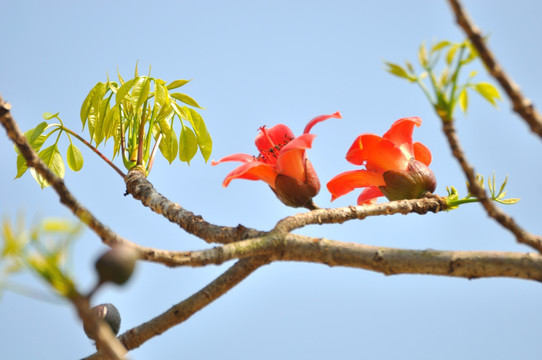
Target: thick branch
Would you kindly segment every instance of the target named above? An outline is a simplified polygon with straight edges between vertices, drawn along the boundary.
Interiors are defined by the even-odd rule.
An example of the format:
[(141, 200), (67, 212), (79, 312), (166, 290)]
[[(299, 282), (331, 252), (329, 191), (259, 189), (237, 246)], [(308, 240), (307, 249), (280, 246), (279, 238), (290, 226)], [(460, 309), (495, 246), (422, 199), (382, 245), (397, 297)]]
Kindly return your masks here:
[(211, 249), (195, 251), (178, 258), (179, 265), (199, 266), (222, 263), (234, 259), (265, 255), (274, 261), (300, 261), (338, 266), (360, 268), (386, 274), (419, 274), (442, 275), (468, 278), (509, 277), (542, 281), (542, 256), (537, 254), (487, 251), (450, 251), (398, 249), (322, 239), (284, 233), (282, 234), (271, 234), (263, 238), (245, 240)]
[[(189, 318), (195, 313), (215, 300), (224, 294), (243, 280), (259, 267), (268, 263), (270, 261), (265, 257), (258, 257), (244, 259), (239, 261), (220, 276), (198, 292), (168, 310), (155, 318), (122, 334), (119, 339), (124, 345), (129, 350), (135, 349), (148, 340), (183, 322)], [(85, 359), (98, 359), (97, 355), (93, 355)]]
[(479, 200), (489, 216), (496, 220), (500, 224), (512, 232), (515, 236), (518, 242), (529, 246), (537, 250), (542, 254), (542, 237), (530, 233), (521, 228), (512, 218), (494, 204), (488, 197), (485, 190), (479, 185), (476, 179), (475, 171), (466, 158), (459, 142), (454, 125), (453, 120), (447, 121), (443, 119), (443, 130), (446, 136), (453, 154), (458, 161), (469, 182), (469, 191)]
[(235, 227), (220, 226), (208, 223), (202, 217), (182, 208), (180, 205), (171, 201), (155, 190), (153, 186), (146, 178), (143, 172), (134, 169), (130, 171), (125, 179), (128, 193), (132, 194), (135, 199), (139, 200), (153, 211), (164, 216), (170, 221), (177, 224), (183, 229), (189, 233), (197, 236), (209, 243), (229, 243), (243, 239), (256, 237), (264, 235), (266, 233), (239, 225)]
[(505, 91), (512, 102), (514, 111), (518, 113), (529, 125), (532, 131), (542, 137), (542, 116), (534, 107), (531, 101), (522, 95), (519, 87), (504, 71), (492, 53), (487, 46), (479, 28), (473, 22), (464, 10), (459, 0), (448, 0), (455, 14), (457, 23), (465, 32), (476, 49), (491, 75), (496, 79)]
[(332, 266), (342, 266), (366, 269), (388, 275), (395, 274), (424, 274), (460, 277), (469, 279), (487, 277), (510, 277), (542, 281), (542, 256), (538, 254), (484, 251), (455, 251), (415, 250), (399, 249), (373, 246), (305, 237), (289, 234), (285, 241), (285, 251), (280, 255), (271, 260), (301, 261), (322, 263)]

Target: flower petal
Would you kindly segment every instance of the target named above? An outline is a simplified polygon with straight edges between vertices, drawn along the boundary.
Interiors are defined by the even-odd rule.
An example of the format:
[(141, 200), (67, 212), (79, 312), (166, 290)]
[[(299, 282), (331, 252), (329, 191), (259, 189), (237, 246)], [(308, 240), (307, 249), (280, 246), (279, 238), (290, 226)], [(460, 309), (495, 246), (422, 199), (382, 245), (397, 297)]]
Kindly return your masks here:
[(408, 160), (401, 150), (397, 147), (389, 140), (373, 134), (361, 134), (354, 142), (347, 153), (346, 160), (356, 165), (361, 165), (365, 164), (367, 169), (372, 171), (381, 172), (393, 169), (405, 169), (408, 165)]
[(245, 163), (235, 169), (227, 175), (223, 182), (223, 186), (227, 187), (232, 180), (236, 179), (257, 180), (261, 180), (267, 183), (270, 187), (274, 188), (275, 183), (275, 179), (277, 175), (276, 169), (272, 165), (266, 164), (262, 162), (256, 161)]
[(254, 156), (248, 154), (244, 154), (238, 153), (240, 154), (234, 154), (224, 157), (217, 161), (212, 160), (211, 165), (214, 166), (224, 162), (234, 161), (245, 162), (243, 163), (256, 161), (254, 157)]
[(274, 151), (277, 147), (282, 147), (292, 140), (295, 136), (289, 127), (283, 124), (278, 124), (268, 129), (261, 128), (259, 133), (256, 137), (255, 142), (256, 146), (260, 152), (260, 153), (264, 152), (265, 153), (270, 151), (271, 148)]
[(375, 172), (363, 170), (354, 170), (342, 173), (336, 176), (327, 183), (327, 187), (332, 196), (332, 201), (339, 197), (348, 193), (357, 188), (372, 186), (382, 186), (386, 184), (381, 174)]
[(342, 117), (339, 111), (338, 111), (333, 114), (327, 115), (321, 115), (314, 118), (310, 121), (307, 124), (303, 132), (303, 134), (305, 134), (309, 133), (313, 126), (318, 123), (326, 120), (330, 118), (342, 118)]
[(421, 143), (417, 142), (413, 144), (414, 156), (415, 159), (423, 163), (428, 166), (431, 163), (432, 159), (432, 155), (429, 149), (424, 145)]
[(419, 117), (405, 117), (407, 118), (402, 118), (394, 122), (389, 130), (385, 133), (383, 137), (389, 140), (395, 144), (399, 148), (403, 151), (408, 158), (413, 157), (414, 155), (412, 147), (412, 135), (414, 126), (420, 126), (422, 122)]
[(312, 143), (316, 135), (312, 134), (304, 134), (290, 141), (280, 152), (276, 163), (277, 171), (282, 174), (292, 177), (302, 182), (306, 182), (305, 160), (306, 162), (305, 149), (311, 148)]
[(359, 196), (357, 200), (357, 204), (359, 205), (368, 204), (374, 204), (377, 202), (377, 198), (380, 197), (384, 196), (380, 190), (376, 187), (371, 186), (364, 189)]

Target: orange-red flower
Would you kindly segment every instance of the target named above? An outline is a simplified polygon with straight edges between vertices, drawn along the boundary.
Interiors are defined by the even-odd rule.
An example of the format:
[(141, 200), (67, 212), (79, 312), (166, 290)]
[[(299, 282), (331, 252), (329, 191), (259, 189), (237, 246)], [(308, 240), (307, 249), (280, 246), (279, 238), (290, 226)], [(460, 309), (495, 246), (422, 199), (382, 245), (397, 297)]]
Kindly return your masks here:
[(375, 203), (378, 197), (385, 196), (390, 200), (418, 198), (434, 191), (436, 187), (436, 180), (433, 173), (428, 167), (432, 158), (430, 150), (419, 142), (412, 143), (412, 135), (414, 126), (421, 126), (421, 120), (418, 116), (398, 119), (382, 137), (372, 134), (363, 134), (358, 136), (346, 154), (346, 159), (353, 164), (364, 166), (366, 169), (349, 171), (336, 176), (328, 182), (327, 187), (332, 195), (332, 200), (348, 193), (357, 188), (364, 188), (358, 199), (358, 205)]
[(244, 163), (227, 175), (223, 182), (225, 188), (234, 179), (261, 180), (267, 183), (284, 204), (294, 207), (313, 207), (312, 198), (320, 191), (320, 183), (312, 165), (306, 156), (305, 150), (310, 148), (316, 135), (308, 133), (315, 124), (330, 118), (341, 118), (340, 112), (329, 115), (322, 115), (314, 118), (307, 124), (302, 135), (295, 137), (292, 131), (285, 125), (279, 124), (267, 129), (261, 126), (260, 131), (255, 140), (259, 153), (257, 157), (247, 154), (233, 154), (212, 162), (212, 166), (229, 161), (238, 161)]

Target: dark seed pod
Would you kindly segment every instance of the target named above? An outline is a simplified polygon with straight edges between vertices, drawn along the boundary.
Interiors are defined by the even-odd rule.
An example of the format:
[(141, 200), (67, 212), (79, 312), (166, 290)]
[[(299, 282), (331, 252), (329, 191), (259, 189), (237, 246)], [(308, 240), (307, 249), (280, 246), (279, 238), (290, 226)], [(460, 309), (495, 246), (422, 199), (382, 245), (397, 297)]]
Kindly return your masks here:
[(125, 283), (130, 277), (133, 272), (138, 257), (136, 251), (136, 250), (128, 246), (118, 245), (104, 253), (96, 262), (95, 267), (98, 273), (100, 283), (111, 282), (120, 285)]
[[(111, 303), (101, 304), (91, 308), (91, 312), (97, 317), (107, 323), (111, 329), (114, 335), (118, 334), (120, 328), (121, 320), (120, 314), (117, 308)], [(85, 322), (84, 326), (84, 330), (87, 336), (91, 339), (95, 339), (93, 327)]]

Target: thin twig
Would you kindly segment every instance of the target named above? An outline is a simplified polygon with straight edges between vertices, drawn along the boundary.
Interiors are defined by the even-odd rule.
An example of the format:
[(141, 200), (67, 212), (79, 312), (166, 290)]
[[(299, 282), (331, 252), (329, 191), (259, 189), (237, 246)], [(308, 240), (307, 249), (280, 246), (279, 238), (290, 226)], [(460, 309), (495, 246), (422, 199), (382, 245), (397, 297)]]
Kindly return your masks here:
[(281, 220), (277, 223), (273, 231), (287, 233), (310, 224), (320, 224), (342, 223), (349, 220), (358, 219), (363, 219), (370, 216), (389, 215), (400, 213), (405, 215), (410, 213), (425, 214), (429, 212), (436, 213), (447, 209), (446, 201), (442, 198), (437, 196), (433, 196), (428, 198), (395, 201), (386, 203), (358, 206), (353, 206), (331, 209), (319, 209), (312, 211), (294, 215)]
[(531, 101), (522, 95), (519, 87), (505, 72), (493, 54), (488, 48), (480, 30), (470, 18), (463, 8), (459, 0), (448, 0), (456, 17), (457, 23), (464, 31), (477, 51), (489, 72), (500, 84), (512, 102), (514, 111), (520, 115), (530, 126), (531, 131), (542, 137), (542, 116), (535, 108)]
[(542, 254), (542, 237), (527, 232), (516, 223), (513, 218), (508, 215), (494, 204), (488, 197), (486, 191), (477, 183), (474, 169), (468, 161), (462, 149), (455, 129), (453, 120), (448, 120), (442, 119), (443, 129), (453, 154), (459, 163), (469, 183), (469, 192), (478, 198), (489, 216), (494, 219), (500, 224), (514, 234), (518, 242), (529, 246), (535, 249)]

